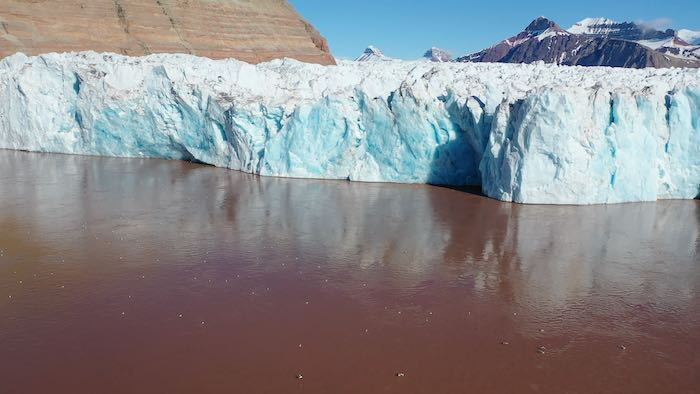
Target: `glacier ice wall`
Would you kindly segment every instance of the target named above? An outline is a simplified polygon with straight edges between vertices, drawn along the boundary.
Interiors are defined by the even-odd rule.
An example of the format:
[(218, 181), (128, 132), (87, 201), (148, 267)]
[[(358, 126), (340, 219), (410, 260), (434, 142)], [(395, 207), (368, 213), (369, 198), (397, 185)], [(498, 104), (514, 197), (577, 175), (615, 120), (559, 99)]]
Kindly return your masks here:
[(486, 195), (502, 200), (526, 203), (589, 204), (697, 197), (700, 193), (700, 70), (664, 69), (637, 70), (501, 64), (437, 64), (422, 62), (389, 62), (378, 64), (345, 62), (335, 66), (318, 66), (284, 59), (255, 66), (233, 60), (216, 61), (185, 55), (156, 55), (140, 58), (86, 52), (28, 57), (18, 54), (0, 61), (0, 148), (34, 151), (127, 157), (147, 157), (190, 160), (262, 175), (450, 185), (481, 185)]

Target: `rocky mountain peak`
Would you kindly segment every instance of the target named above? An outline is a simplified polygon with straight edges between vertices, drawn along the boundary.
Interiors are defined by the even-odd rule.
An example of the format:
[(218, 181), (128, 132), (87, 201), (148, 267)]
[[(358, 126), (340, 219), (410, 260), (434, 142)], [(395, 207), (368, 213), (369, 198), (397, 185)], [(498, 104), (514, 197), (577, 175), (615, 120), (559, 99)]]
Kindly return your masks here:
[(544, 17), (538, 17), (522, 32), (481, 51), (456, 59), (463, 62), (488, 62), (531, 63), (539, 61), (564, 65), (601, 66), (635, 68), (658, 67), (700, 67), (700, 46), (691, 44), (700, 38), (700, 33), (687, 30), (676, 31), (671, 29), (660, 31), (642, 23), (618, 22), (605, 18), (587, 18), (575, 24), (568, 30), (563, 29), (553, 21)]
[(426, 51), (423, 57), (433, 62), (449, 62), (453, 60), (453, 57), (451, 53), (443, 49), (435, 47), (433, 47)]
[(540, 34), (548, 30), (553, 31), (565, 31), (558, 24), (551, 20), (545, 17), (541, 16), (534, 20), (526, 27), (525, 32), (530, 33), (536, 35)]
[(387, 57), (379, 48), (373, 45), (369, 45), (358, 58), (355, 59), (355, 61), (362, 62), (374, 61), (378, 61), (391, 60), (391, 58)]

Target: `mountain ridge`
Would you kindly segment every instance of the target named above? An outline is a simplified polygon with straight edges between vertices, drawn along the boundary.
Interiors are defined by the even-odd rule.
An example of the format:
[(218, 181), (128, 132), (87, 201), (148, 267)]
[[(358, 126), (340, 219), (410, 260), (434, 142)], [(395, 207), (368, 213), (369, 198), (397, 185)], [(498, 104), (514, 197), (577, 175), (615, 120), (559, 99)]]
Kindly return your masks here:
[(700, 67), (700, 47), (687, 42), (683, 37), (700, 41), (700, 33), (687, 30), (676, 31), (672, 29), (661, 31), (630, 22), (618, 22), (605, 18), (587, 18), (575, 24), (570, 29), (563, 29), (553, 21), (545, 17), (538, 17), (521, 32), (490, 47), (478, 52), (458, 58), (459, 62), (486, 62), (531, 63), (537, 61), (564, 65), (603, 66), (633, 68)]

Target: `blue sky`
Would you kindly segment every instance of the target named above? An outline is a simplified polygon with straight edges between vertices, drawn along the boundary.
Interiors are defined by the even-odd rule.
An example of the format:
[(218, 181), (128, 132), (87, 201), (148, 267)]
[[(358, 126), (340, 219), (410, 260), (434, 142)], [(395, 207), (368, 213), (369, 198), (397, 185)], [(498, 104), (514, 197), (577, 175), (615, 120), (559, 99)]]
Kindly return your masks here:
[(665, 27), (684, 28), (700, 31), (700, 0), (638, 1), (622, 0), (549, 0), (539, 1), (517, 0), (473, 1), (461, 0), (289, 0), (300, 13), (320, 30), (329, 41), (334, 55), (341, 57), (357, 57), (369, 43), (377, 46), (390, 56), (407, 59), (420, 57), (424, 51), (434, 45), (450, 50), (454, 55), (461, 55), (479, 50), (520, 31), (533, 19), (540, 15), (547, 16), (566, 28), (585, 17), (597, 17), (602, 16), (621, 21), (653, 21)]

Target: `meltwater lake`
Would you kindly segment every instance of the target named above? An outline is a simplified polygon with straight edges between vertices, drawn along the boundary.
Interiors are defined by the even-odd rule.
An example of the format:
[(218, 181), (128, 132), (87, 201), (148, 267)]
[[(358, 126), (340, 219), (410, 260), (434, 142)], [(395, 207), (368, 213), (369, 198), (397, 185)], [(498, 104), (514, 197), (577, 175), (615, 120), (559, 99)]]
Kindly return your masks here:
[(66, 393), (377, 393), (516, 393), (539, 392), (700, 393), (700, 200), (600, 206), (544, 206), (503, 203), (463, 191), (428, 186), (266, 178), (185, 162), (87, 157), (0, 151), (0, 393)]

